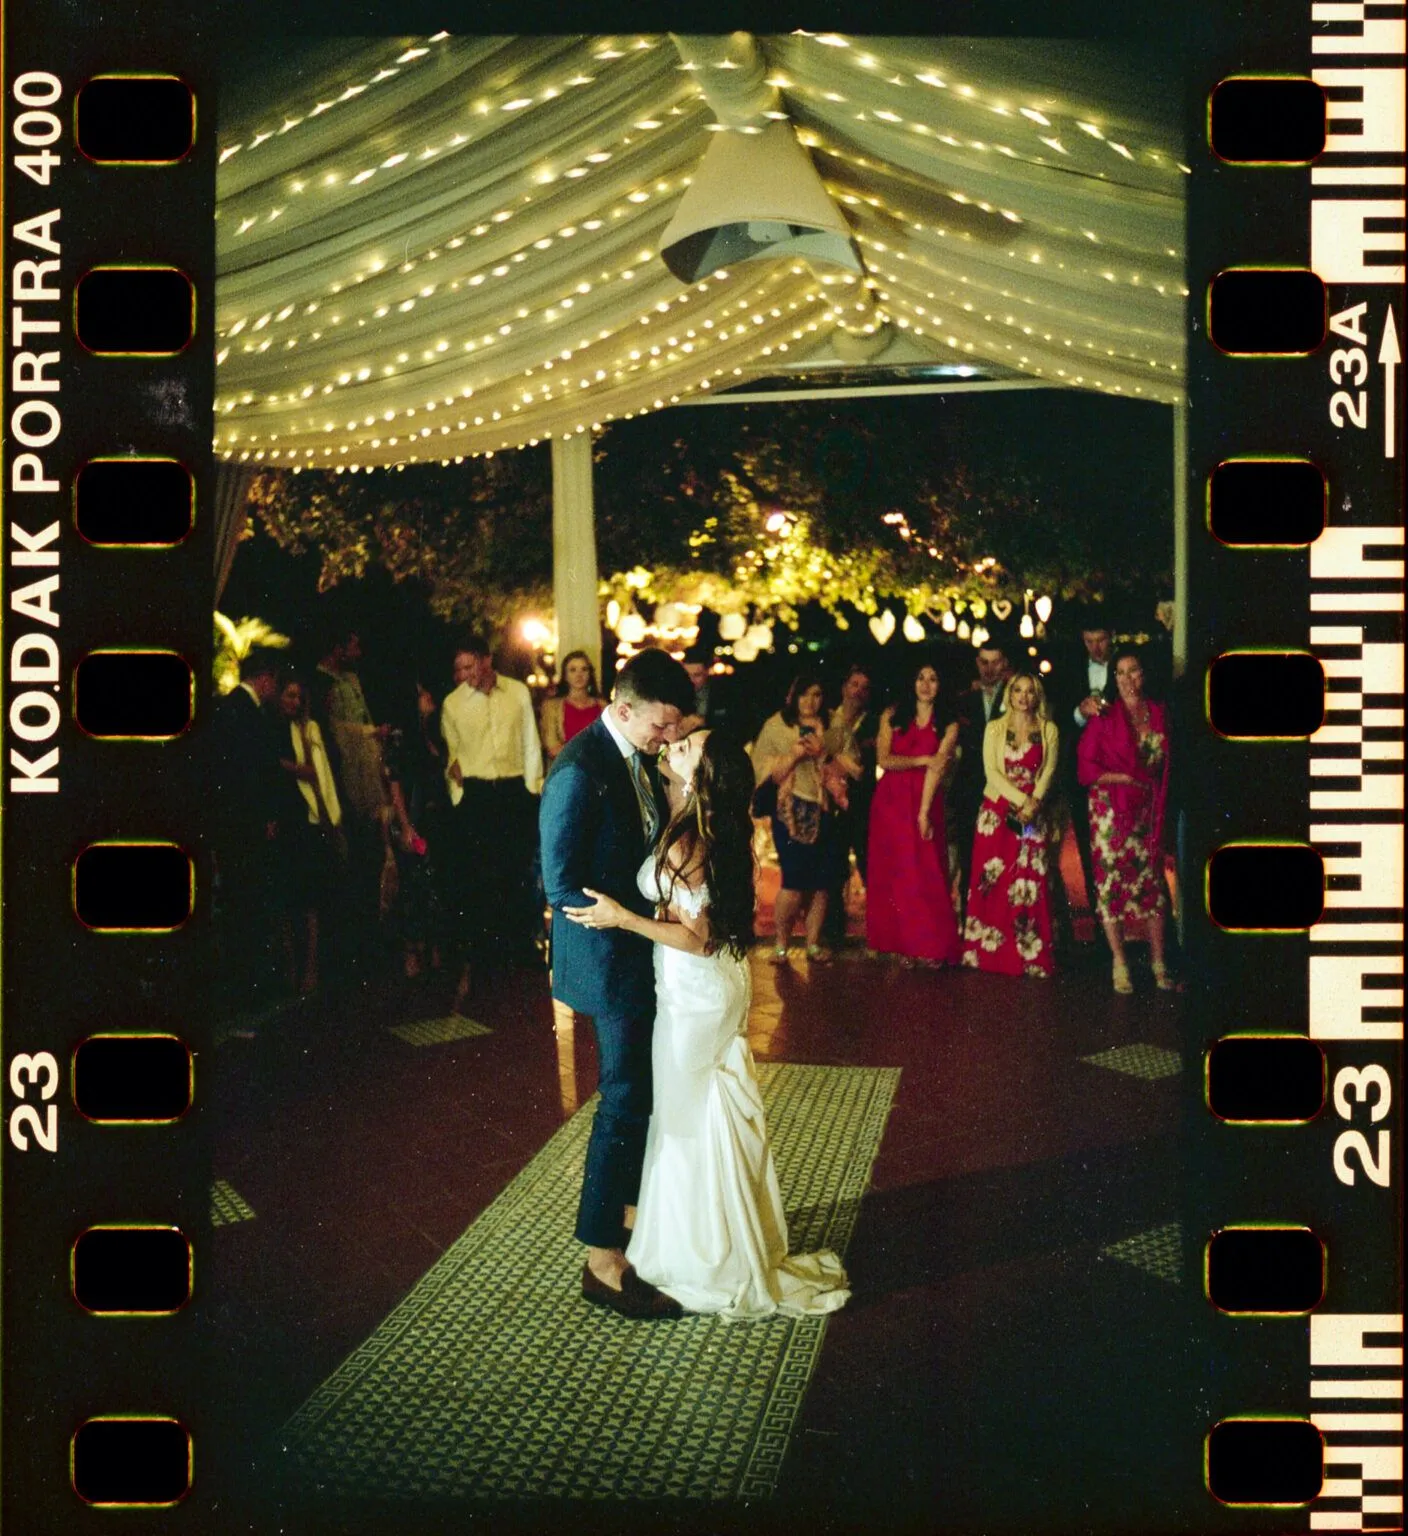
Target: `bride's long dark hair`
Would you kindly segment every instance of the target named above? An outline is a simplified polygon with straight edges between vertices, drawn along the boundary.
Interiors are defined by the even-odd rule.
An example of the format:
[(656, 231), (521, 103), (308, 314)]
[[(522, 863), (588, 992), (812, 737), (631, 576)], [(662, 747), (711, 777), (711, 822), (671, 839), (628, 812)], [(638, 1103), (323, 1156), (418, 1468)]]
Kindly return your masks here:
[(711, 952), (723, 949), (742, 959), (754, 939), (754, 873), (751, 801), (755, 782), (751, 761), (742, 746), (717, 729), (706, 735), (692, 783), (680, 808), (667, 825), (658, 846), (655, 867), (658, 888), (670, 899), (679, 873), (667, 862), (671, 850), (678, 844), (686, 866), (699, 860), (701, 877), (711, 897), (706, 912)]

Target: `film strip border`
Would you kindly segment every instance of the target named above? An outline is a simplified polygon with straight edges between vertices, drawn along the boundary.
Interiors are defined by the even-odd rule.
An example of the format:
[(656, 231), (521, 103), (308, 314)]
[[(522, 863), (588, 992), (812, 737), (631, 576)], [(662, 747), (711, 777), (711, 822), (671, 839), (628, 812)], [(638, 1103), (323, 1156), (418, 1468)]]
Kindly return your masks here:
[[(185, 1024), (194, 999), (195, 828), (171, 826), (171, 807), (200, 801), (185, 724), (201, 660), (188, 643), (207, 623), (200, 523), (209, 386), (195, 338), (209, 300), (184, 274), (209, 270), (210, 174), (194, 144), (172, 155), (173, 139), (86, 159), (56, 150), (75, 102), (74, 146), (106, 131), (124, 132), (123, 93), (159, 86), (171, 103), (188, 91), (181, 76), (73, 70), (33, 68), (7, 79), (10, 323), (7, 608), (36, 627), (10, 633), (6, 710), (20, 763), (9, 758), (7, 864), (22, 871), (38, 849), (73, 873), (63, 897), (28, 887), (9, 915), (9, 1020), (108, 1018), (68, 1060), (6, 1040), (14, 1147), (27, 1155), (58, 1139), (50, 1112), (67, 1076), (84, 1140), (50, 1210), (43, 1172), (16, 1204), (69, 1257), (68, 1285), (82, 1318), (85, 1381), (49, 1392), (54, 1343), (40, 1335), (6, 1360), (66, 1434), (72, 1490), (92, 1509), (178, 1502), (190, 1485), (198, 1390), (170, 1362), (196, 1359), (187, 1323), (207, 1173), (192, 1135), (199, 1118)], [(1304, 743), (1311, 826), (1299, 841), (1283, 809), (1244, 818), (1254, 836), (1194, 838), (1207, 853), (1206, 899), (1229, 986), (1242, 976), (1246, 945), (1289, 934), (1306, 950), (1299, 1007), (1288, 975), (1267, 988), (1261, 1010), (1276, 1028), (1227, 1032), (1201, 1065), (1198, 1104), (1223, 1094), (1219, 1133), (1322, 1119), (1326, 1092), (1339, 1120), (1330, 1161), (1339, 1189), (1381, 1187), (1401, 1034), (1402, 872), (1388, 853), (1402, 829), (1401, 563), (1391, 478), (1349, 489), (1358, 461), (1329, 440), (1321, 454), (1294, 454), (1274, 413), (1250, 411), (1224, 378), (1242, 448), (1195, 441), (1196, 476), (1233, 524), (1263, 528), (1196, 558), (1224, 604), (1198, 633), (1210, 721), (1225, 746), (1211, 769), (1217, 789), (1248, 780), (1248, 739)], [(1401, 1414), (1364, 1399), (1401, 1399), (1401, 1317), (1389, 1311), (1328, 1309), (1344, 1294), (1371, 1294), (1393, 1275), (1394, 1225), (1382, 1207), (1325, 1242), (1334, 1219), (1229, 1221), (1236, 1200), (1221, 1200), (1203, 1259), (1207, 1291), (1235, 1328), (1310, 1314), (1311, 1411), (1296, 1417), (1263, 1403), (1220, 1415), (1206, 1442), (1206, 1480), (1228, 1509), (1307, 1506), (1311, 1528), (1384, 1529), (1401, 1522)], [(1212, 286), (1207, 318), (1233, 369), (1278, 366), (1252, 357), (1320, 354), (1327, 327), (1348, 344), (1327, 412), (1335, 430), (1366, 430), (1370, 329), (1384, 315), (1378, 359), (1392, 403), (1391, 309), (1370, 251), (1401, 251), (1401, 198), (1352, 199), (1350, 190), (1402, 184), (1402, 127), (1375, 150), (1384, 75), (1400, 77), (1403, 23), (1387, 8), (1315, 4), (1324, 70), (1288, 83), (1336, 93), (1359, 94), (1359, 144), (1326, 142), (1310, 179), (1333, 194), (1312, 201), (1312, 268), (1331, 288), (1253, 249)], [(116, 174), (149, 175), (158, 160), (187, 181), (162, 183), (118, 251), (104, 248)], [(1229, 1064), (1240, 1052), (1252, 1094), (1304, 1079), (1304, 1044), (1315, 1050), (1321, 1101), (1310, 1114), (1275, 1088), (1275, 1113), (1248, 1114)], [(1318, 539), (1289, 518), (1306, 501), (1245, 486), (1290, 483), (1295, 465), (1311, 465), (1335, 512)], [(1214, 97), (1214, 111), (1235, 125), (1237, 96), (1253, 103), (1228, 163), (1286, 160), (1244, 137), (1264, 111), (1246, 74)], [(1285, 631), (1290, 547), (1309, 547), (1308, 644)], [(1320, 724), (1307, 732), (1303, 713), (1308, 657), (1325, 678)], [(73, 659), (72, 727), (54, 696), (63, 638)], [(10, 1316), (33, 1304), (40, 1277), (20, 1275), (5, 1297)], [(1265, 1159), (1240, 1159), (1216, 1139), (1215, 1168), (1265, 1171)], [(112, 405), (64, 424), (63, 393)], [(34, 1452), (37, 1487), (53, 1483), (53, 1434)], [(141, 1220), (83, 1208), (108, 1196), (146, 1209)], [(83, 606), (67, 612), (57, 597), (74, 566)], [(112, 1137), (140, 1125), (144, 1145), (131, 1156)], [(112, 1332), (115, 1316), (143, 1319), (143, 1334)], [(160, 773), (129, 755), (161, 746)], [(1207, 800), (1233, 821), (1226, 794)], [(1275, 1203), (1275, 1177), (1254, 1182)]]
[[(1208, 103), (1209, 144), (1221, 163), (1195, 219), (1194, 263), (1216, 274), (1209, 283), (1199, 399), (1217, 413), (1194, 438), (1194, 472), (1207, 476), (1209, 542), (1194, 560), (1216, 602), (1216, 656), (1207, 675), (1208, 722), (1219, 736), (1198, 836), (1208, 854), (1205, 904), (1215, 931), (1202, 947), (1220, 1004), (1218, 1038), (1202, 1053), (1200, 1095), (1217, 1122), (1203, 1143), (1193, 1222), (1217, 1229), (1202, 1258), (1205, 1292), (1222, 1314), (1204, 1341), (1236, 1388), (1214, 1396), (1203, 1466), (1209, 1491), (1229, 1512), (1323, 1529), (1402, 1529), (1402, 1330), (1395, 1161), (1403, 1020), (1403, 534), (1399, 388), (1404, 238), (1403, 8), (1315, 2), (1300, 37), (1250, 32), (1223, 55), (1227, 73)], [(1299, 248), (1287, 249), (1276, 221), (1257, 218), (1299, 176), (1293, 195), (1307, 213)]]
[(5, 1513), (19, 1529), (97, 1529), (130, 1508), (174, 1506), (188, 1497), (206, 1410), (198, 1320), (203, 1253), (208, 1251), (210, 1174), (196, 1061), (202, 1041), (206, 887), (199, 834), (199, 679), (209, 675), (212, 367), (214, 147), (199, 110), (214, 103), (191, 18), (160, 2), (143, 18), (91, 27), (86, 37), (43, 6), (6, 7), (4, 107), (4, 790), (5, 1354), (6, 1423), (33, 1431), (4, 1442)]

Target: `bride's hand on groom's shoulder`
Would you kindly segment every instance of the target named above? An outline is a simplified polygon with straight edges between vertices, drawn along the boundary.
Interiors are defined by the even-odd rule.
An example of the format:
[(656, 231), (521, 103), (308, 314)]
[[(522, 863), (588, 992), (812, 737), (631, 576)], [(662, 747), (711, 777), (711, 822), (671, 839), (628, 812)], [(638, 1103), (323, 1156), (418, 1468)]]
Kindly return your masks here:
[(582, 926), (597, 929), (621, 927), (629, 915), (624, 907), (612, 898), (587, 887), (583, 887), (584, 894), (593, 898), (593, 905), (588, 907), (563, 907), (562, 911), (570, 920)]

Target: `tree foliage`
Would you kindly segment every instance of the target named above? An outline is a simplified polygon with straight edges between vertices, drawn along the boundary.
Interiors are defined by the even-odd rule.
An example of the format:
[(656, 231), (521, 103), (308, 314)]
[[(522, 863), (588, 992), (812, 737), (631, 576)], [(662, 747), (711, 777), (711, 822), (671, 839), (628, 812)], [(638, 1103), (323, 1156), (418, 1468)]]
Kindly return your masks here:
[(413, 578), (425, 583), (432, 611), (441, 619), (500, 626), (527, 601), (551, 604), (551, 481), (541, 457), (523, 454), (477, 460), (452, 472), (420, 467), (358, 475), (267, 471), (256, 478), (251, 493), (251, 518), (289, 554), (317, 553), (321, 560), (319, 591), (362, 577), (376, 564), (398, 582)]
[[(1119, 516), (1122, 508), (1067, 505), (1015, 450), (975, 456), (907, 437), (899, 413), (845, 408), (820, 410), (811, 403), (664, 412), (607, 429), (594, 447), (599, 560), (604, 592), (622, 601), (675, 599), (793, 622), (800, 607), (815, 601), (844, 623), (847, 612), (873, 613), (885, 600), (901, 600), (914, 614), (1021, 603), (1029, 589), (1072, 600), (1167, 582), (1162, 509), (1141, 520)], [(543, 446), (442, 468), (427, 465), (358, 475), (267, 471), (254, 482), (253, 516), (286, 552), (319, 554), (322, 590), (381, 566), (396, 580), (423, 580), (434, 612), (444, 619), (501, 625), (525, 607), (551, 609), (551, 456)]]

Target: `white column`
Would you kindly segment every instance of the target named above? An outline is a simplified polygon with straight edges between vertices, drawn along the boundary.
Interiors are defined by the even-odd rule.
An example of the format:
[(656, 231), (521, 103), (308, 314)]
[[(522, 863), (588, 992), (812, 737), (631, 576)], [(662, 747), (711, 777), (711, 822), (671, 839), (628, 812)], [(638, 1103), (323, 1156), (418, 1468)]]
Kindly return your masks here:
[(553, 499), (553, 573), (559, 659), (575, 649), (587, 652), (600, 678), (601, 659), (597, 564), (594, 519), (592, 444), (590, 432), (552, 439)]
[(1188, 659), (1188, 570), (1189, 558), (1188, 457), (1187, 402), (1181, 400), (1173, 405), (1173, 506), (1174, 538), (1174, 587), (1173, 672), (1175, 678), (1183, 677)]

